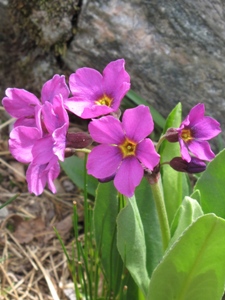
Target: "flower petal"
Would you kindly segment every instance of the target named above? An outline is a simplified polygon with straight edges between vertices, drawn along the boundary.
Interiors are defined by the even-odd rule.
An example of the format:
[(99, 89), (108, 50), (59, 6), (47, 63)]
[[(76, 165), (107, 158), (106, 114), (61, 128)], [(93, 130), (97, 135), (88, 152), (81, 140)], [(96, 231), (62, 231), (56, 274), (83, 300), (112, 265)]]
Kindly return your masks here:
[(65, 152), (66, 144), (66, 136), (68, 128), (66, 123), (63, 126), (55, 130), (52, 136), (54, 140), (53, 153), (57, 156), (59, 160), (64, 161)]
[(56, 129), (61, 127), (66, 124), (65, 129), (66, 130), (67, 130), (69, 126), (69, 118), (67, 113), (63, 105), (62, 95), (57, 95), (52, 101), (52, 103), (46, 101), (44, 105), (43, 104), (42, 111), (43, 121), (49, 133), (52, 134)]
[(65, 76), (56, 74), (57, 75), (54, 75), (52, 79), (49, 80), (43, 85), (41, 93), (41, 99), (43, 104), (47, 101), (52, 102), (55, 96), (61, 94), (63, 98), (68, 98), (70, 92), (65, 80)]
[(72, 97), (67, 99), (64, 101), (65, 108), (76, 115), (84, 119), (89, 119), (94, 118), (111, 113), (114, 110), (110, 107), (105, 105), (98, 105), (93, 102), (95, 101), (89, 101), (86, 99), (77, 100), (77, 98), (76, 97)]
[(110, 62), (105, 68), (103, 71), (103, 77), (104, 93), (108, 96), (113, 99), (112, 105), (113, 109), (113, 110), (117, 110), (119, 108), (121, 101), (127, 92), (130, 88), (130, 78), (129, 74), (125, 71), (125, 60), (123, 59), (118, 59), (118, 60)]
[(92, 120), (90, 123), (88, 127), (90, 134), (93, 140), (99, 143), (108, 144), (117, 144), (115, 145), (121, 144), (124, 140), (125, 139), (124, 134), (121, 123), (119, 120), (111, 116), (106, 116), (99, 119)]
[(34, 193), (36, 196), (40, 195), (43, 191), (47, 181), (47, 175), (45, 172), (46, 165), (39, 165), (31, 163), (28, 168), (26, 173), (26, 177), (28, 184), (28, 189), (30, 193)]
[(40, 164), (42, 165), (31, 163), (29, 166), (27, 170), (26, 176), (28, 184), (28, 189), (30, 193), (33, 193), (38, 196), (42, 193), (44, 189), (47, 182), (50, 189), (54, 194), (56, 191), (56, 189), (54, 185), (53, 180), (57, 178), (59, 174), (60, 170), (60, 167), (57, 161), (57, 157), (54, 157), (49, 163), (45, 164)]
[(182, 158), (188, 162), (192, 161), (191, 160), (191, 157), (188, 151), (188, 147), (187, 146), (182, 139), (179, 139), (180, 148), (181, 150), (181, 154)]
[(18, 126), (13, 129), (10, 134), (9, 145), (9, 147), (10, 151), (15, 158), (19, 161), (25, 163), (31, 162), (33, 159), (32, 149), (36, 141), (40, 139), (41, 137), (41, 132), (36, 128), (32, 127)]
[(49, 163), (46, 170), (48, 171), (47, 175), (47, 179), (48, 187), (52, 192), (52, 193), (56, 193), (56, 188), (54, 184), (54, 180), (59, 176), (60, 170), (60, 165), (59, 165), (57, 157), (54, 158), (56, 159), (52, 159)]
[(196, 123), (195, 124), (191, 129), (193, 133), (194, 138), (200, 140), (208, 140), (216, 136), (221, 132), (220, 123), (218, 122), (214, 119), (210, 117), (204, 117)]
[(49, 135), (36, 141), (32, 149), (33, 161), (34, 164), (38, 164), (40, 165), (48, 163), (55, 155), (54, 156), (53, 149), (54, 141), (52, 137), (52, 136)]
[(35, 112), (35, 106), (40, 106), (40, 102), (37, 97), (33, 94), (23, 89), (12, 88), (8, 88), (5, 93), (7, 97), (3, 97), (2, 104), (6, 110), (12, 117), (19, 118), (34, 116)]
[(205, 107), (204, 104), (200, 103), (198, 104), (191, 109), (188, 116), (189, 118), (190, 124), (193, 125), (197, 122), (199, 122), (204, 116), (205, 111)]
[(92, 102), (92, 103), (97, 100), (103, 95), (102, 82), (103, 79), (101, 74), (96, 70), (91, 68), (88, 68), (84, 67), (86, 68), (81, 68), (79, 69), (74, 73), (70, 75), (69, 80), (69, 85), (72, 93), (75, 99), (82, 101), (82, 100), (86, 102)]
[(114, 184), (117, 190), (122, 194), (128, 197), (131, 197), (134, 193), (135, 188), (139, 185), (144, 173), (144, 171), (141, 165), (138, 161), (136, 157), (132, 156), (133, 157), (128, 157), (122, 161), (122, 163), (119, 168), (116, 175), (114, 180)]
[(104, 179), (104, 178), (112, 176), (116, 171), (122, 160), (122, 155), (117, 147), (106, 145), (99, 145), (94, 148), (88, 156), (87, 164), (87, 168), (88, 174), (90, 174), (99, 179)]
[(28, 117), (30, 118), (25, 117), (17, 119), (13, 125), (14, 128), (19, 126), (32, 127), (36, 127), (36, 123), (35, 116), (31, 117)]
[(137, 157), (140, 161), (147, 169), (152, 170), (153, 170), (155, 166), (159, 163), (160, 157), (160, 156), (156, 151), (153, 142), (149, 139), (145, 139), (142, 141), (137, 145), (136, 154)]
[(143, 105), (140, 105), (134, 108), (128, 109), (124, 112), (124, 113), (122, 121), (122, 125), (127, 137), (135, 142), (139, 142), (149, 135), (153, 130), (154, 126), (152, 117), (150, 111), (148, 107)]
[(188, 145), (189, 150), (198, 158), (201, 160), (211, 161), (215, 156), (215, 155), (212, 151), (208, 142), (204, 141), (198, 141), (192, 140)]

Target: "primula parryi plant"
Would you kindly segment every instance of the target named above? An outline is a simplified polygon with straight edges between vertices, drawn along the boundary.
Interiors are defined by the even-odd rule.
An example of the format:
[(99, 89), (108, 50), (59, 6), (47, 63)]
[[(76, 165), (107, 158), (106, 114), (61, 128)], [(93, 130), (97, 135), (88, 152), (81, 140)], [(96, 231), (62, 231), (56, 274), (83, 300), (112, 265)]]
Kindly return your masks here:
[[(218, 215), (218, 211), (225, 211), (224, 192), (225, 177), (223, 165), (225, 154), (224, 149), (216, 156), (211, 149), (208, 141), (218, 135), (221, 131), (219, 122), (205, 115), (205, 105), (200, 103), (193, 107), (185, 119), (181, 122), (181, 104), (177, 105), (168, 117), (163, 133), (158, 142), (150, 140), (150, 135), (154, 129), (154, 124), (149, 107), (142, 105), (125, 110), (120, 120), (120, 103), (130, 88), (130, 77), (125, 68), (124, 58), (108, 63), (102, 74), (91, 68), (81, 68), (69, 76), (69, 87), (64, 76), (56, 75), (43, 85), (40, 101), (34, 94), (22, 89), (8, 88), (2, 103), (8, 113), (16, 119), (9, 140), (9, 148), (13, 156), (20, 162), (29, 164), (26, 174), (29, 192), (40, 195), (47, 184), (52, 193), (57, 192), (53, 181), (60, 175), (60, 162), (67, 174), (76, 173), (76, 169), (72, 169), (70, 164), (66, 165), (66, 157), (74, 155), (78, 151), (88, 153), (86, 172), (99, 180), (96, 196), (92, 222), (93, 222), (97, 253), (101, 262), (106, 283), (106, 290), (99, 295), (98, 281), (92, 282), (89, 275), (82, 292), (77, 284), (75, 290), (78, 298), (84, 292), (87, 299), (101, 299), (200, 300), (220, 300), (223, 296), (225, 281), (225, 212)], [(69, 119), (67, 110), (84, 119), (90, 119), (88, 132), (70, 133), (69, 128)], [(85, 242), (83, 254), (87, 274), (88, 249), (94, 244)], [(200, 173), (196, 184), (192, 189), (187, 174)], [(93, 231), (89, 225), (85, 226), (85, 237), (88, 238), (87, 230)], [(207, 193), (211, 182), (215, 182), (211, 187), (212, 193)], [(94, 141), (91, 150), (86, 148)], [(176, 199), (175, 203), (170, 203), (171, 199)], [(72, 274), (76, 268), (70, 267)], [(85, 281), (86, 275), (79, 280)], [(172, 194), (168, 194), (172, 185)], [(81, 248), (77, 242), (77, 251)]]

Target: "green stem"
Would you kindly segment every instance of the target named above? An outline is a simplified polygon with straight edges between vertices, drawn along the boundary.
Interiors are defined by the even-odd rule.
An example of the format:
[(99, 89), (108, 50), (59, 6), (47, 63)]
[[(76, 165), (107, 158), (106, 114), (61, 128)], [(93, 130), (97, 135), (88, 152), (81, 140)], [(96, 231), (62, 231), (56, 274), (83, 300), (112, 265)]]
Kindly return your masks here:
[(87, 191), (87, 171), (86, 167), (87, 159), (87, 155), (85, 152), (84, 165), (84, 222), (84, 248), (85, 256), (88, 257), (88, 238), (89, 238), (88, 236), (90, 224), (88, 223), (90, 222), (89, 217), (89, 213)]
[(89, 154), (91, 151), (92, 150), (84, 148), (80, 149), (76, 149), (75, 147), (74, 151), (78, 152), (85, 153)]
[(159, 147), (160, 147), (162, 143), (165, 139), (166, 136), (164, 135), (162, 135), (159, 140), (156, 146), (156, 150), (158, 153)]
[(159, 220), (162, 238), (163, 248), (164, 252), (167, 248), (170, 240), (170, 231), (168, 219), (165, 205), (164, 200), (163, 193), (160, 184), (160, 180), (156, 180), (150, 184), (152, 190), (153, 196), (155, 203), (158, 216)]

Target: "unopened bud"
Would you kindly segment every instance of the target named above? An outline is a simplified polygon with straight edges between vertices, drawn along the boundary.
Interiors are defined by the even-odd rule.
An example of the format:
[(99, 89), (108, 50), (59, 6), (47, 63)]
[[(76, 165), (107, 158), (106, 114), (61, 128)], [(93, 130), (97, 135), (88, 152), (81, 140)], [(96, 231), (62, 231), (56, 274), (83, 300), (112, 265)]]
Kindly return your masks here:
[(195, 157), (191, 157), (191, 161), (189, 162), (188, 162), (180, 157), (174, 157), (170, 162), (170, 166), (175, 170), (181, 172), (194, 173), (198, 173), (202, 172), (206, 169), (206, 165), (205, 162)]
[(164, 136), (166, 140), (167, 140), (172, 143), (174, 142), (178, 142), (178, 138), (179, 134), (178, 133), (178, 129), (174, 128), (169, 128), (166, 132)]
[(89, 134), (82, 132), (76, 132), (78, 133), (73, 132), (69, 132), (67, 135), (66, 146), (66, 148), (71, 148), (80, 149), (85, 148), (91, 144), (92, 142), (92, 140)]

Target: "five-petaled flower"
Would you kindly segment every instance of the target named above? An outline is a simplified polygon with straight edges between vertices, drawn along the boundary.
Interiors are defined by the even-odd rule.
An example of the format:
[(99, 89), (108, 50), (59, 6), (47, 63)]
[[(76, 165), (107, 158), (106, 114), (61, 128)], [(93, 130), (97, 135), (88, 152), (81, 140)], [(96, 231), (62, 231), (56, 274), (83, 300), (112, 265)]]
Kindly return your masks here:
[(92, 121), (89, 125), (89, 131), (93, 140), (101, 144), (94, 148), (88, 156), (87, 167), (88, 173), (103, 181), (107, 178), (114, 178), (114, 184), (118, 191), (126, 196), (131, 197), (134, 193), (135, 187), (138, 186), (144, 174), (144, 170), (152, 170), (159, 162), (159, 156), (156, 151), (152, 141), (148, 138), (146, 138), (152, 131), (154, 126), (151, 114), (149, 108), (143, 105), (138, 106), (138, 107), (126, 110), (123, 115), (122, 122), (112, 116), (105, 116), (99, 119), (92, 120)]
[(84, 119), (93, 118), (105, 115), (114, 112), (118, 110), (122, 99), (130, 88), (130, 75), (124, 70), (125, 63), (124, 59), (118, 59), (120, 60), (113, 61), (108, 64), (103, 71), (103, 75), (94, 69), (85, 67), (79, 69), (69, 77), (69, 85), (73, 96), (64, 100), (65, 108), (78, 116)]
[(209, 161), (213, 159), (215, 155), (211, 149), (209, 144), (207, 141), (216, 136), (221, 132), (220, 124), (214, 119), (208, 116), (204, 116), (205, 109), (204, 104), (199, 103), (191, 109), (188, 115), (178, 128), (168, 129), (168, 140), (172, 139), (171, 135), (174, 135), (174, 139), (178, 140), (180, 145), (182, 158), (188, 162), (192, 161), (191, 160), (191, 154), (201, 160)]

